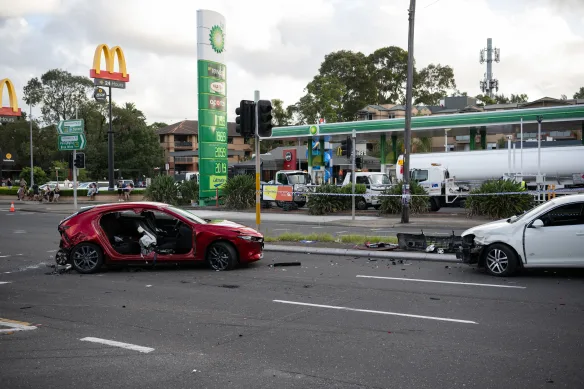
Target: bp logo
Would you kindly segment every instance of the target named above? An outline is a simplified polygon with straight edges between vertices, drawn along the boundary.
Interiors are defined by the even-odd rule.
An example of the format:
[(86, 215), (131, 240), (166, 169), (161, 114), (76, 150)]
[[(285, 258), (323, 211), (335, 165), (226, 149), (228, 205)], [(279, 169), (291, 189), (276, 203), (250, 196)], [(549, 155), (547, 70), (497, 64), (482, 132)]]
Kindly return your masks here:
[(212, 48), (215, 52), (219, 54), (223, 52), (224, 50), (224, 35), (223, 31), (221, 27), (217, 25), (216, 25), (211, 28), (209, 37)]
[(310, 126), (309, 131), (311, 135), (316, 135), (318, 132), (318, 127), (314, 125), (312, 126)]

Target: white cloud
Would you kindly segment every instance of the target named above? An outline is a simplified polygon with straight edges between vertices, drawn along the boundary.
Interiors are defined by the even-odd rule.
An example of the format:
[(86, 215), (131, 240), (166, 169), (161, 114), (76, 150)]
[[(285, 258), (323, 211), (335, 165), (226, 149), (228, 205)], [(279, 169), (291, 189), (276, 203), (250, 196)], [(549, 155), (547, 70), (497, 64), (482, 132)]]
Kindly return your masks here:
[[(196, 9), (212, 9), (224, 14), (227, 22), (228, 109), (231, 116), (239, 100), (253, 98), (253, 89), (260, 89), (263, 98), (282, 98), (286, 104), (293, 104), (302, 96), (304, 88), (316, 73), (325, 55), (339, 49), (361, 51), (368, 54), (380, 47), (395, 45), (407, 48), (407, 10), (409, 1), (299, 0), (294, 1), (240, 0), (191, 1), (183, 0), (150, 1), (126, 0), (113, 3), (109, 0), (47, 0), (9, 1), (12, 7), (3, 7), (8, 0), (0, 0), (0, 34), (3, 38), (3, 50), (0, 54), (0, 78), (9, 77), (15, 82), (21, 98), (22, 88), (31, 76), (39, 76), (49, 68), (62, 67), (75, 74), (88, 75), (95, 47), (100, 43), (123, 46), (132, 80), (125, 91), (115, 90), (114, 100), (118, 102), (132, 101), (144, 111), (150, 121), (173, 121), (197, 117), (196, 40)], [(493, 38), (494, 45), (501, 49), (501, 63), (493, 65), (495, 77), (499, 79), (502, 94), (527, 93), (531, 99), (547, 96), (571, 95), (583, 84), (581, 66), (584, 60), (584, 36), (564, 6), (551, 0), (518, 0), (507, 6), (503, 0), (420, 0), (416, 11), (415, 52), (417, 66), (422, 67), (434, 62), (453, 66), (458, 88), (472, 95), (480, 93), (478, 86), (486, 67), (478, 62), (480, 49), (485, 47), (487, 37)]]

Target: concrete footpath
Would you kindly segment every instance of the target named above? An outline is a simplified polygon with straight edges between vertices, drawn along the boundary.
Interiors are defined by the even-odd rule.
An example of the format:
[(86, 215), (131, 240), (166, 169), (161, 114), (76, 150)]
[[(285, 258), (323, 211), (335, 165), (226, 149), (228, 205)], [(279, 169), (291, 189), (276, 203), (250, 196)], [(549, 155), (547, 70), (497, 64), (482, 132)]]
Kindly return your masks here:
[[(350, 215), (324, 215), (320, 216), (310, 215), (305, 211), (285, 212), (267, 212), (261, 214), (261, 222), (276, 222), (284, 224), (311, 225), (342, 226), (371, 228), (382, 227), (393, 228), (404, 227), (399, 216), (376, 216), (373, 210), (371, 216), (357, 215), (353, 221)], [(439, 228), (466, 229), (491, 221), (485, 218), (467, 218), (465, 214), (460, 212), (452, 214), (439, 212), (430, 214), (418, 215), (411, 215), (408, 228)], [(247, 212), (227, 211), (210, 207), (205, 209), (189, 206), (181, 207), (202, 218), (215, 219), (224, 219), (245, 222), (250, 225), (255, 224), (256, 217), (255, 212)], [(68, 215), (76, 211), (72, 203), (44, 203), (21, 201), (15, 201), (14, 205), (17, 212), (31, 212), (52, 213)], [(12, 201), (1, 199), (0, 204), (0, 211), (8, 211)], [(101, 204), (98, 202), (84, 202), (78, 204), (79, 208)]]

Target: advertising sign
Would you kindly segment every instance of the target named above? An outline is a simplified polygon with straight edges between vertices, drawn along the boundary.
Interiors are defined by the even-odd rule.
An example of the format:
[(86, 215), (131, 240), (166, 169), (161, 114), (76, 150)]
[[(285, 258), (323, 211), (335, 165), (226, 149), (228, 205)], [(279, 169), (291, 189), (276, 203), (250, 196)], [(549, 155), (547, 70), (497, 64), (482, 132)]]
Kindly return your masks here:
[(262, 190), (263, 188), (263, 195), (262, 199), (266, 201), (280, 201), (289, 202), (293, 201), (293, 186), (273, 185), (263, 185)]
[(221, 196), (221, 188), (227, 180), (228, 171), (227, 120), (227, 99), (226, 70), (224, 54), (226, 33), (224, 16), (214, 11), (198, 10), (197, 15), (198, 95), (198, 114), (199, 172), (200, 176), (199, 197), (203, 199), (214, 197), (216, 193), (216, 187), (220, 188), (219, 192)]

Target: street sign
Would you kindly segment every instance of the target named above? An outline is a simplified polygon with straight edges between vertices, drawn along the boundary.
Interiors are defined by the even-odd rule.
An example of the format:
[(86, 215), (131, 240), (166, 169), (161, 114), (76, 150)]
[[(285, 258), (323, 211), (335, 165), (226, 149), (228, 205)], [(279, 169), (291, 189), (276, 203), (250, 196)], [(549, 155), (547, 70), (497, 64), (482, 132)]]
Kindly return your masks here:
[(73, 134), (84, 134), (84, 119), (73, 119), (69, 120), (60, 121), (57, 127), (58, 134), (64, 135)]
[(0, 116), (0, 123), (11, 123), (16, 121), (16, 117), (14, 116)]
[(102, 87), (99, 87), (95, 88), (93, 96), (96, 101), (101, 102), (105, 102), (107, 98), (107, 94), (103, 88)]
[(125, 82), (110, 80), (94, 78), (94, 86), (107, 87), (122, 89), (126, 89), (126, 84)]
[(74, 150), (81, 150), (85, 148), (86, 144), (86, 138), (85, 134), (81, 133), (82, 134), (61, 135), (58, 136), (59, 140), (59, 151)]

